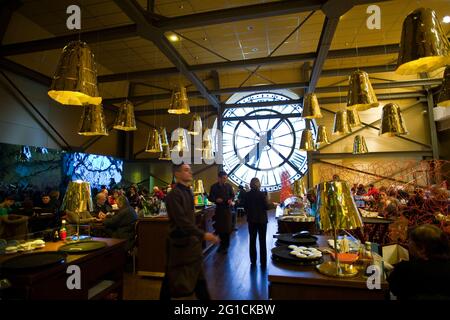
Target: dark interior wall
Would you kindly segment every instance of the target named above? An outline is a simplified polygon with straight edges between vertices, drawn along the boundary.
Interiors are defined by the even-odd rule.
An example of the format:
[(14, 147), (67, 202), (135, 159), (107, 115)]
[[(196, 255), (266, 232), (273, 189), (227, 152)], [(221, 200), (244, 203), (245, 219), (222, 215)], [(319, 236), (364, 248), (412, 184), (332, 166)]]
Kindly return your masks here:
[(438, 132), (439, 146), (439, 152), (442, 160), (450, 160), (450, 130), (444, 130), (446, 131)]

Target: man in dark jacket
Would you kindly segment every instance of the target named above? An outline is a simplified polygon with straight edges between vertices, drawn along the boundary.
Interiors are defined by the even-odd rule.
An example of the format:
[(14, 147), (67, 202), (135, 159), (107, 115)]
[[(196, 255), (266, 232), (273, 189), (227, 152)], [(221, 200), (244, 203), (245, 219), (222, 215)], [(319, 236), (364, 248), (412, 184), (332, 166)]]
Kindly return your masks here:
[(249, 231), (249, 249), (251, 264), (255, 265), (257, 260), (256, 243), (256, 237), (259, 236), (260, 262), (261, 266), (266, 266), (267, 258), (266, 239), (266, 235), (268, 219), (267, 214), (268, 206), (268, 202), (266, 194), (260, 191), (260, 182), (258, 178), (253, 178), (250, 183), (251, 190), (246, 193), (245, 210), (247, 214), (247, 218)]
[(234, 193), (231, 185), (227, 184), (228, 175), (223, 171), (218, 172), (218, 182), (212, 185), (209, 194), (208, 200), (216, 204), (215, 216), (214, 217), (215, 222), (214, 227), (220, 238), (221, 242), (218, 251), (219, 252), (226, 254), (229, 246), (230, 239), (230, 235), (232, 231), (232, 216), (231, 211), (232, 201), (234, 198)]
[(103, 225), (105, 226), (105, 230), (112, 238), (127, 239), (126, 249), (127, 253), (132, 247), (135, 239), (135, 224), (137, 219), (137, 215), (134, 209), (130, 206), (126, 197), (122, 195), (117, 199), (117, 203), (119, 210), (112, 216), (101, 213), (99, 215), (99, 219), (103, 220)]
[(205, 300), (209, 300), (209, 293), (204, 275), (203, 264), (202, 240), (216, 242), (220, 241), (217, 237), (211, 233), (206, 233), (195, 225), (195, 215), (194, 197), (190, 187), (192, 180), (192, 174), (190, 166), (186, 164), (173, 165), (173, 173), (177, 182), (173, 189), (166, 197), (166, 203), (169, 220), (169, 236), (167, 242), (167, 261), (166, 272), (161, 289), (160, 299), (176, 298), (181, 299), (193, 298), (195, 293), (196, 299)]
[(105, 192), (99, 192), (96, 196), (96, 202), (94, 206), (94, 209), (93, 216), (98, 217), (100, 213), (107, 214), (107, 213), (112, 211), (112, 207), (109, 204), (107, 200), (107, 197)]

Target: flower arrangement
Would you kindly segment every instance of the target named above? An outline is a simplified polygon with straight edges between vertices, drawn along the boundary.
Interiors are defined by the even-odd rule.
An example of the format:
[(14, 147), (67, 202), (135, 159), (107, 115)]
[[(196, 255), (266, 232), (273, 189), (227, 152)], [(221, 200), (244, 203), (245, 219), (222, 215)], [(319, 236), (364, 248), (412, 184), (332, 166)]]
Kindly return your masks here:
[(161, 205), (161, 200), (156, 197), (149, 197), (151, 198), (144, 199), (142, 202), (142, 213), (144, 217), (153, 216), (158, 215)]

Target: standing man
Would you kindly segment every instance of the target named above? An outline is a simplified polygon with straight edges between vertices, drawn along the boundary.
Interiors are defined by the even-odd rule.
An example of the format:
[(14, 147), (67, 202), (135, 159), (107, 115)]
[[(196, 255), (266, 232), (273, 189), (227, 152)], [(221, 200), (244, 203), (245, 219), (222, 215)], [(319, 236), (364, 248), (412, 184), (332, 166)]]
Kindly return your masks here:
[(229, 246), (230, 239), (230, 235), (232, 231), (232, 216), (231, 211), (232, 201), (234, 198), (234, 193), (231, 185), (227, 184), (228, 175), (223, 171), (218, 172), (218, 182), (211, 186), (210, 192), (208, 200), (216, 204), (215, 217), (214, 215), (215, 223), (214, 227), (216, 231), (219, 235), (221, 242), (219, 247), (218, 252), (226, 254)]
[(161, 288), (160, 299), (167, 299), (174, 298), (183, 299), (196, 298), (200, 300), (209, 300), (210, 298), (204, 274), (203, 265), (203, 256), (202, 241), (204, 240), (216, 243), (220, 240), (211, 233), (206, 233), (195, 225), (195, 214), (194, 197), (190, 187), (192, 180), (192, 174), (190, 166), (183, 163), (179, 165), (173, 165), (173, 173), (177, 182), (170, 193), (166, 196), (166, 203), (169, 220), (169, 234), (167, 242), (167, 259), (166, 274)]

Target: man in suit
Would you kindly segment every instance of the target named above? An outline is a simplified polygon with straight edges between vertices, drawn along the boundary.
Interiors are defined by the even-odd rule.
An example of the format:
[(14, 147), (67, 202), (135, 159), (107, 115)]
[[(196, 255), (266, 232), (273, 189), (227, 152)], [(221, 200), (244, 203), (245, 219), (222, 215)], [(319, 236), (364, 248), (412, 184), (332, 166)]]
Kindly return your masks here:
[(234, 193), (232, 187), (227, 183), (228, 175), (223, 171), (218, 172), (218, 182), (212, 185), (210, 191), (208, 200), (216, 204), (215, 217), (214, 215), (215, 223), (214, 228), (219, 235), (221, 242), (218, 252), (226, 254), (230, 243), (230, 235), (232, 231), (232, 215), (231, 211), (232, 201), (234, 198)]
[(189, 185), (192, 183), (192, 174), (190, 166), (187, 164), (173, 165), (173, 173), (177, 182), (171, 191), (166, 197), (166, 203), (169, 220), (169, 235), (167, 241), (167, 263), (165, 277), (161, 288), (160, 299), (189, 299), (196, 298), (200, 300), (209, 300), (210, 298), (204, 274), (203, 263), (202, 240), (216, 242), (220, 241), (217, 237), (211, 233), (207, 233), (195, 225), (195, 215), (194, 197)]

